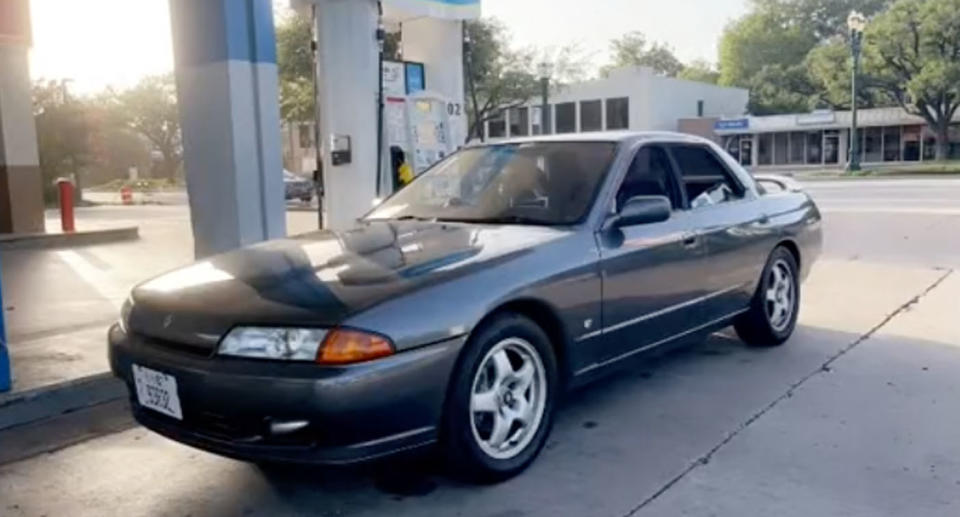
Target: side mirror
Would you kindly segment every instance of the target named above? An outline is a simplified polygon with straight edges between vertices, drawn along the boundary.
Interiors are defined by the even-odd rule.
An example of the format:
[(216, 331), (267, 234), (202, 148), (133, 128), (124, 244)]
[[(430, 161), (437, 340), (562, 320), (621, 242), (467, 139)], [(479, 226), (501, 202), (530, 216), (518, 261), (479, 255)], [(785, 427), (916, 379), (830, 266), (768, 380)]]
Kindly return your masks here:
[(619, 213), (611, 217), (606, 224), (606, 228), (631, 226), (665, 221), (670, 218), (672, 207), (670, 200), (664, 196), (636, 196), (627, 200), (620, 209)]

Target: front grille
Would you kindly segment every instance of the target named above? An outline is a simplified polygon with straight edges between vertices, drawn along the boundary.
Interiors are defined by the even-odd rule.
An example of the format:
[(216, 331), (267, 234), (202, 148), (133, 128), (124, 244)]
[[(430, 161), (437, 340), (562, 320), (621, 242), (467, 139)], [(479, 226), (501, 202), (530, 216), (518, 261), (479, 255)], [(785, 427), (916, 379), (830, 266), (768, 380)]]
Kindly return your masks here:
[(196, 357), (209, 358), (214, 354), (215, 350), (204, 346), (189, 345), (184, 343), (144, 336), (140, 335), (138, 341), (143, 344), (150, 347), (168, 351), (172, 351), (189, 355)]

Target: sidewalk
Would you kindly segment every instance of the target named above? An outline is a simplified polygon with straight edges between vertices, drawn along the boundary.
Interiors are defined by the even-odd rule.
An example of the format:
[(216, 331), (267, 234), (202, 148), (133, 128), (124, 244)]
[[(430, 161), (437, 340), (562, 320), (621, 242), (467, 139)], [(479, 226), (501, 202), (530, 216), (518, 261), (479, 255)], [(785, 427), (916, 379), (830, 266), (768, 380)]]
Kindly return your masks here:
[[(0, 271), (2, 275), (4, 310), (14, 378), (13, 393), (28, 391), (107, 371), (105, 337), (107, 329), (118, 317), (120, 308), (133, 286), (146, 279), (193, 261), (193, 243), (187, 206), (142, 206), (106, 206), (79, 208), (77, 212), (77, 229), (98, 229), (122, 226), (139, 226), (140, 240), (60, 249), (17, 249), (0, 251)], [(311, 213), (288, 213), (289, 234), (305, 232), (316, 227), (316, 216)], [(47, 210), (47, 228), (59, 227), (59, 213), (55, 210)], [(0, 406), (12, 395), (0, 393)]]

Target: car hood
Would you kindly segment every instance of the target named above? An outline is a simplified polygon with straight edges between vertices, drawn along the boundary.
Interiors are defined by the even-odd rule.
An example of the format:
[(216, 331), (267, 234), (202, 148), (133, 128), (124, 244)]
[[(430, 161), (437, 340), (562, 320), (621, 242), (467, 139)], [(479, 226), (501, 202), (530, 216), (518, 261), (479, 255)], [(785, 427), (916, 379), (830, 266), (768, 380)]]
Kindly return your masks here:
[(132, 293), (133, 304), (128, 323), (131, 329), (140, 334), (189, 346), (212, 347), (226, 331), (237, 324), (331, 326), (339, 324), (352, 315), (385, 300), (504, 263), (547, 241), (560, 237), (567, 231), (544, 227), (505, 225), (481, 225), (406, 221), (365, 223), (346, 231), (320, 231), (292, 238), (267, 242), (220, 255), (165, 274), (137, 286)]

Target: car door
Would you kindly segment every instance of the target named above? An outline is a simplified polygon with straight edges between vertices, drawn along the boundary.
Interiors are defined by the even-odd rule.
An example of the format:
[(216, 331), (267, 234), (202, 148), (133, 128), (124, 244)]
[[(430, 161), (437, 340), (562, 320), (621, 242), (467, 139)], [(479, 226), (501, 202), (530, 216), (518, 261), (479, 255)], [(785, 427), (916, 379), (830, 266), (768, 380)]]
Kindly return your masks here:
[(693, 222), (700, 230), (708, 264), (704, 283), (706, 290), (703, 308), (707, 321), (724, 319), (746, 308), (752, 295), (763, 264), (771, 248), (769, 217), (761, 212), (756, 193), (747, 188), (730, 169), (711, 146), (704, 144), (674, 144), (668, 148), (680, 177), (689, 205), (689, 214)]
[(601, 256), (600, 263), (603, 290), (602, 319), (603, 365), (651, 349), (683, 333), (703, 320), (699, 299), (703, 294), (705, 279), (705, 249), (693, 220), (683, 208), (684, 202), (678, 179), (665, 148), (659, 145), (646, 144), (637, 151), (612, 203), (611, 213), (615, 213), (626, 199), (638, 195), (662, 195), (669, 198), (673, 207), (671, 217), (666, 221), (598, 231), (597, 238)]

